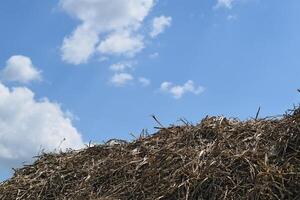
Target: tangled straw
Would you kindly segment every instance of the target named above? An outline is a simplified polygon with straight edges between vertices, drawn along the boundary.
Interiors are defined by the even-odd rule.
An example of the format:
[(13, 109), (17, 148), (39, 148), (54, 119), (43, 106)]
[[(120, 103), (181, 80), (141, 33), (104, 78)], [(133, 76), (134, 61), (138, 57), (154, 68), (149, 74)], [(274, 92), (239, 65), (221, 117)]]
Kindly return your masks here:
[(278, 118), (252, 119), (245, 121), (220, 117), (207, 117), (197, 125), (192, 125), (187, 123), (183, 126), (172, 126), (168, 128), (162, 128), (154, 135), (142, 136), (133, 142), (110, 145), (98, 145), (81, 150), (57, 154), (45, 154), (39, 157), (35, 163), (17, 170), (12, 178), (0, 184), (0, 199), (37, 199), (50, 200), (59, 199), (63, 200), (72, 199), (82, 200), (87, 199), (99, 200), (118, 199), (212, 199), (300, 199), (300, 109), (295, 109)]

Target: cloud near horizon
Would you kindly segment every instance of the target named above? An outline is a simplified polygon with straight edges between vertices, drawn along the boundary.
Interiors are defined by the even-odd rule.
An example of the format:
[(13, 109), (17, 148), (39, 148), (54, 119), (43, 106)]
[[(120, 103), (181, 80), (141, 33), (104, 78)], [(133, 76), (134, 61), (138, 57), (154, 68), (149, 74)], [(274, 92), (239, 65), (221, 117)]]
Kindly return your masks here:
[(16, 87), (11, 89), (0, 82), (0, 168), (15, 167), (20, 165), (23, 161), (29, 162), (32, 161), (32, 157), (37, 155), (42, 150), (47, 152), (60, 149), (65, 150), (69, 148), (76, 149), (84, 147), (82, 136), (73, 125), (69, 113), (62, 110), (59, 104), (51, 102), (46, 98), (36, 100), (32, 91), (25, 87)]

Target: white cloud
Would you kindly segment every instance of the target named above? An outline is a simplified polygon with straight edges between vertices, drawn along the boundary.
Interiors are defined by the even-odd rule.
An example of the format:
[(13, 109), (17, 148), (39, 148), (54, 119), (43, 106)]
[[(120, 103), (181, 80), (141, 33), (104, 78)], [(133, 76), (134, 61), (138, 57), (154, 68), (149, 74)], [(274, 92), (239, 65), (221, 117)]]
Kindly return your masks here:
[(169, 82), (163, 82), (161, 85), (160, 90), (164, 92), (169, 93), (176, 99), (180, 99), (183, 95), (189, 92), (190, 93), (194, 93), (192, 94), (198, 95), (204, 92), (204, 87), (200, 86), (195, 86), (194, 82), (192, 80), (188, 80), (185, 84), (181, 85), (174, 85), (173, 83)]
[(77, 65), (82, 63), (86, 63), (90, 57), (91, 57), (95, 50), (96, 44), (98, 43), (99, 39), (97, 34), (94, 30), (90, 30), (88, 27), (84, 26), (79, 26), (72, 34), (71, 36), (64, 38), (63, 44), (61, 48), (62, 52), (62, 57), (63, 61), (73, 64)]
[(25, 56), (19, 55), (15, 55), (11, 57), (6, 61), (6, 66), (0, 72), (0, 76), (2, 80), (7, 81), (14, 81), (24, 83), (28, 83), (32, 81), (39, 80), (41, 80), (41, 72), (34, 67), (30, 58)]
[(215, 8), (224, 8), (231, 9), (234, 1), (236, 0), (218, 0), (216, 5)]
[(60, 4), (63, 9), (72, 16), (81, 20), (84, 24), (88, 24), (95, 29), (99, 31), (108, 31), (130, 27), (135, 27), (139, 25), (144, 19), (148, 14), (150, 10), (154, 4), (154, 0), (91, 0), (60, 0)]
[(36, 100), (32, 91), (25, 87), (19, 87), (11, 89), (0, 83), (0, 167), (11, 167), (24, 161), (30, 161), (32, 157), (36, 155), (42, 148), (46, 151), (52, 151), (56, 149), (66, 150), (68, 148), (78, 149), (83, 147), (83, 142), (80, 134), (73, 125), (68, 113), (64, 113), (58, 104), (50, 102), (47, 98), (40, 100)]
[(134, 79), (132, 75), (127, 73), (119, 73), (115, 74), (111, 79), (110, 82), (114, 85), (118, 87), (123, 86)]
[(127, 32), (123, 33), (118, 33), (110, 34), (109, 37), (102, 41), (98, 47), (98, 50), (103, 54), (112, 55), (116, 54), (117, 55), (125, 55), (131, 57), (142, 50), (144, 47), (143, 39), (141, 35), (132, 36)]
[(164, 91), (168, 91), (172, 85), (172, 83), (170, 82), (163, 82), (161, 85), (161, 90)]
[(159, 17), (157, 17), (153, 19), (152, 26), (152, 31), (150, 32), (150, 36), (153, 38), (164, 32), (166, 28), (170, 26), (172, 21), (172, 18), (171, 17), (161, 16)]
[(108, 68), (111, 70), (117, 72), (125, 71), (127, 69), (133, 68), (133, 65), (137, 64), (135, 63), (137, 62), (129, 61), (124, 61), (126, 62), (121, 62), (113, 64)]
[(148, 79), (144, 77), (140, 77), (138, 80), (141, 84), (141, 85), (145, 87), (150, 85), (151, 83), (152, 82)]
[[(143, 37), (138, 33), (143, 23), (146, 16), (148, 15), (155, 3), (155, 0), (76, 0), (60, 0), (60, 5), (62, 9), (75, 18), (79, 19), (81, 23), (71, 35), (65, 38), (61, 49), (63, 60), (70, 63), (77, 64), (86, 62), (96, 52), (96, 48), (101, 54), (118, 55), (130, 55), (132, 56), (141, 50), (144, 46)], [(104, 38), (99, 38), (103, 36), (107, 36)]]

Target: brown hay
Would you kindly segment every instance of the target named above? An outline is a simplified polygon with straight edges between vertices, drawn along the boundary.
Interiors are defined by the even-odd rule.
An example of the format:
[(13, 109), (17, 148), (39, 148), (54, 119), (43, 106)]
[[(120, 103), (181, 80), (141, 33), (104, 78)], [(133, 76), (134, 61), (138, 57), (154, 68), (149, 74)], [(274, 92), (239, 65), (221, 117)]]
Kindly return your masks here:
[(227, 119), (223, 117), (207, 117), (195, 126), (187, 123), (183, 126), (173, 126), (169, 128), (162, 128), (155, 135), (141, 137), (135, 141), (130, 143), (123, 142), (118, 145), (100, 145), (87, 148), (83, 150), (57, 154), (44, 154), (32, 165), (16, 170), (14, 176), (0, 185), (0, 199), (65, 199), (96, 199), (100, 200), (117, 199), (249, 199), (300, 199), (300, 109), (296, 109), (280, 118), (253, 119), (245, 121), (240, 121), (236, 119)]

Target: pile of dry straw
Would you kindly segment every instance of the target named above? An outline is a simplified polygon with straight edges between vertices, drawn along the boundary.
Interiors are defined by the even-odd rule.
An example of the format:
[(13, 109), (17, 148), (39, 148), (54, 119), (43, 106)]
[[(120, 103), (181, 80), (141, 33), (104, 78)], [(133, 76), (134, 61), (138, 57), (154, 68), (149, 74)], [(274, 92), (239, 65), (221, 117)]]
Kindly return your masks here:
[(34, 164), (15, 171), (14, 177), (0, 184), (0, 199), (80, 199), (171, 199), (300, 199), (300, 109), (296, 109), (279, 118), (253, 119), (245, 121), (240, 121), (236, 119), (227, 119), (223, 117), (207, 117), (195, 126), (187, 123), (183, 126), (173, 126), (169, 128), (161, 128), (156, 134), (149, 136), (142, 136), (134, 142), (114, 145), (100, 145), (87, 148), (83, 150), (57, 154), (47, 154), (40, 156)]

